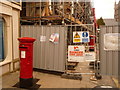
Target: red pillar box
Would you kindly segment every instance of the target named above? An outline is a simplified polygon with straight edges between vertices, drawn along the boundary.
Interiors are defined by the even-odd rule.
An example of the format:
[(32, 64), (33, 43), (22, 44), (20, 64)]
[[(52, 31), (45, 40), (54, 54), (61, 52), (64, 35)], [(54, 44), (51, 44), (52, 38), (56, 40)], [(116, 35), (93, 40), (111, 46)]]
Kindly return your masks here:
[(94, 49), (95, 45), (95, 40), (96, 36), (94, 35), (90, 35), (90, 39), (89, 46), (92, 46), (88, 49), (91, 51), (94, 51), (95, 47)]
[(20, 87), (27, 88), (32, 86), (33, 84), (33, 42), (36, 40), (34, 38), (26, 37), (22, 37), (24, 38), (20, 38), (18, 39), (20, 43), (19, 47), (20, 53)]

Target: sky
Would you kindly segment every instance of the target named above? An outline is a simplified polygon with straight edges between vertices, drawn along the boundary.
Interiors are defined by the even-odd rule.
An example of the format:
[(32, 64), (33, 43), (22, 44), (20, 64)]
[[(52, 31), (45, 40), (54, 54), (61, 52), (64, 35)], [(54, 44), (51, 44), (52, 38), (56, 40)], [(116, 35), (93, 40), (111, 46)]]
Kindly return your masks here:
[(105, 18), (108, 19), (114, 18), (114, 5), (115, 1), (118, 2), (119, 0), (94, 0), (94, 4), (93, 4), (95, 8), (96, 16), (97, 19), (101, 17), (105, 19)]

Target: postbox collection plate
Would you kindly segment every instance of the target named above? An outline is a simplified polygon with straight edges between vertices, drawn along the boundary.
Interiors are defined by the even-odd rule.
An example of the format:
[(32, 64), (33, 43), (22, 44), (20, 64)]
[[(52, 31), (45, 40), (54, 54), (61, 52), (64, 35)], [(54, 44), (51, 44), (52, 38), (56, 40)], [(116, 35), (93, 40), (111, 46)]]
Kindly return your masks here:
[(26, 51), (21, 51), (21, 58), (26, 58)]

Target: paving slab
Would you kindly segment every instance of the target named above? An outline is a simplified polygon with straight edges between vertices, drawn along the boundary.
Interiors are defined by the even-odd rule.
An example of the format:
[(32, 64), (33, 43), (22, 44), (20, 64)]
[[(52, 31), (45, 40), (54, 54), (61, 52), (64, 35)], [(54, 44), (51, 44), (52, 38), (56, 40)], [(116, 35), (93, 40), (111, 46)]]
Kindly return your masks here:
[[(56, 75), (45, 73), (34, 71), (33, 74), (34, 78), (41, 79), (36, 83), (41, 85), (40, 88), (93, 88), (98, 85), (110, 85), (115, 86), (115, 85), (112, 79), (110, 79), (112, 78), (108, 76), (104, 76), (103, 79), (96, 81), (91, 81), (90, 79), (91, 75), (82, 75), (82, 77), (83, 77), (81, 81), (80, 80), (76, 80), (70, 79), (61, 78), (61, 76), (57, 75)], [(17, 72), (11, 73), (2, 77), (2, 87), (5, 88), (16, 88), (11, 86), (15, 85), (18, 81), (19, 83), (19, 71), (15, 71)]]

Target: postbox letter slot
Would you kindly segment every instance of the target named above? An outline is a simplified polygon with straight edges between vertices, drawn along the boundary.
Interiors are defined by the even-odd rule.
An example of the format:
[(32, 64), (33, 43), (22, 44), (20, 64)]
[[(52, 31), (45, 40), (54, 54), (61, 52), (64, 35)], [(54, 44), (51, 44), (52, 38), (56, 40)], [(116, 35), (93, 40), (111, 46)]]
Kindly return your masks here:
[(18, 48), (23, 48), (27, 49), (29, 47), (20, 47)]

